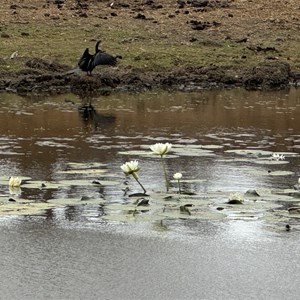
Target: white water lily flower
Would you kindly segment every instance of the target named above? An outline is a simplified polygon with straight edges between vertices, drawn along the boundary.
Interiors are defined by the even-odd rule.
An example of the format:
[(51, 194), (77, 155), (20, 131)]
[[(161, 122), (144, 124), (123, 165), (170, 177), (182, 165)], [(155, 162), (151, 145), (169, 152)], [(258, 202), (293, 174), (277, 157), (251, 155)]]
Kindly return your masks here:
[(140, 169), (140, 168), (139, 164), (137, 160), (133, 161), (132, 161), (124, 163), (121, 167), (122, 171), (126, 174), (132, 174), (139, 171)]
[(172, 147), (172, 144), (170, 143), (164, 143), (166, 144), (161, 143), (157, 143), (151, 146), (150, 147), (151, 151), (155, 154), (161, 155), (162, 156), (167, 153), (169, 152)]
[(176, 173), (173, 175), (173, 177), (174, 179), (179, 180), (182, 178), (182, 173), (178, 173), (180, 172)]
[(298, 180), (298, 184), (300, 185), (300, 177)]
[(19, 187), (21, 184), (22, 180), (18, 177), (10, 177), (9, 182), (9, 186), (12, 187)]
[(270, 158), (277, 161), (281, 160), (285, 160), (285, 156), (282, 154), (277, 153), (273, 153), (272, 157)]

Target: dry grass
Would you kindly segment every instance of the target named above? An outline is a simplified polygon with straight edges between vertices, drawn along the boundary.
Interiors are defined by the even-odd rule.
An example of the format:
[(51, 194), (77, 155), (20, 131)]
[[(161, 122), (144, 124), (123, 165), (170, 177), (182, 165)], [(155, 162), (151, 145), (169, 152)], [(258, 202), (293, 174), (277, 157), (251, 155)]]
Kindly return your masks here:
[[(66, 0), (61, 10), (52, 1), (46, 6), (47, 1), (35, 0), (15, 0), (13, 8), (10, 0), (2, 0), (0, 11), (1, 30), (0, 35), (1, 48), (0, 53), (0, 71), (17, 70), (23, 67), (24, 63), (28, 58), (39, 57), (74, 66), (85, 47), (93, 48), (96, 40), (101, 38), (103, 49), (114, 54), (119, 54), (123, 56), (122, 65), (136, 67), (148, 70), (170, 69), (174, 66), (187, 65), (205, 65), (214, 64), (228, 66), (245, 66), (254, 64), (267, 58), (286, 60), (292, 65), (300, 65), (300, 39), (299, 35), (300, 19), (300, 4), (298, 0), (275, 0), (271, 1), (259, 0), (248, 1), (244, 0), (228, 1), (228, 7), (212, 7), (204, 10), (187, 5), (180, 10), (176, 1), (170, 0), (154, 0), (154, 5), (162, 4), (162, 8), (157, 9), (143, 1), (134, 1), (130, 0), (114, 1), (114, 9), (109, 6), (110, 2), (95, 0), (79, 1), (88, 4), (88, 9), (80, 9), (76, 6), (79, 0)], [(221, 24), (201, 30), (192, 30), (191, 20)], [(258, 45), (274, 48), (278, 51), (253, 51)], [(13, 60), (9, 59), (10, 55), (18, 50), (18, 58)], [(133, 18), (139, 14), (143, 14), (147, 20)], [(247, 43), (242, 43), (237, 42), (243, 38), (247, 38)], [(118, 4), (129, 4), (128, 8)]]

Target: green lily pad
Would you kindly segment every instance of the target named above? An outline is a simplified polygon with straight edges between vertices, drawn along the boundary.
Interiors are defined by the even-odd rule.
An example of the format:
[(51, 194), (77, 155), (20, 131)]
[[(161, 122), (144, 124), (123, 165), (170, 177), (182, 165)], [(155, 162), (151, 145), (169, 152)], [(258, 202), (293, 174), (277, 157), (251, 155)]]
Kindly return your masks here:
[(85, 179), (75, 179), (73, 180), (64, 180), (56, 182), (40, 181), (30, 181), (22, 186), (22, 188), (31, 188), (36, 189), (34, 188), (41, 189), (55, 189), (72, 186), (96, 186), (100, 185), (105, 186), (109, 186), (121, 184), (119, 182), (110, 180), (100, 180), (96, 181)]
[(196, 211), (190, 210), (190, 214), (188, 213), (183, 213), (179, 208), (176, 210), (166, 210), (163, 212), (159, 213), (159, 217), (160, 216), (170, 219), (192, 219), (197, 220), (195, 219), (202, 220), (219, 220), (224, 218), (227, 216), (224, 214), (219, 212), (207, 211)]
[(32, 203), (25, 203), (27, 204), (21, 203), (12, 203), (1, 205), (0, 206), (0, 215), (30, 215), (39, 214), (43, 212), (44, 210), (55, 207), (55, 205), (52, 205), (48, 203), (34, 203), (30, 202)]
[(262, 156), (269, 156), (271, 157), (273, 153), (272, 151), (269, 151), (257, 149), (229, 149), (231, 150), (226, 150), (225, 153), (231, 153), (239, 155), (245, 155)]
[(139, 206), (132, 204), (122, 204), (114, 203), (116, 204), (111, 204), (105, 205), (105, 209), (106, 208), (110, 210), (129, 211), (135, 211), (133, 210), (140, 211), (150, 210), (153, 211), (159, 209), (163, 209), (163, 207), (162, 205), (154, 204), (150, 204), (147, 206)]
[(289, 176), (294, 174), (294, 172), (290, 171), (279, 170), (275, 171), (271, 171), (259, 169), (247, 169), (248, 173), (257, 176)]
[(257, 201), (245, 200), (243, 203), (243, 205), (238, 205), (232, 204), (234, 205), (227, 204), (227, 209), (233, 211), (233, 210), (238, 211), (247, 211), (252, 210), (258, 213), (262, 212), (260, 211), (265, 211), (271, 209), (282, 207), (282, 205), (271, 201), (267, 201), (261, 200)]
[(212, 202), (209, 201), (209, 200), (202, 198), (197, 195), (192, 195), (172, 194), (164, 194), (155, 193), (151, 194), (151, 199), (152, 199), (154, 203), (159, 203), (161, 204), (170, 206), (171, 205), (181, 205), (192, 204), (195, 206), (202, 206), (207, 205)]
[(164, 217), (157, 215), (146, 214), (140, 213), (136, 213), (138, 214), (112, 214), (103, 216), (102, 219), (107, 221), (126, 222), (151, 222), (160, 221), (164, 219)]
[(279, 160), (263, 159), (257, 159), (252, 161), (256, 164), (267, 165), (282, 165), (287, 164), (290, 162), (286, 160)]
[(213, 150), (225, 148), (224, 147), (223, 145), (215, 145), (211, 144), (213, 145), (202, 145), (203, 150), (204, 149), (208, 149)]
[(85, 199), (79, 198), (59, 198), (55, 199), (51, 199), (47, 200), (47, 204), (48, 203), (55, 205), (67, 206), (72, 205), (70, 206), (77, 205), (93, 205), (104, 204), (105, 202), (106, 201), (101, 198), (89, 198), (91, 199), (83, 198)]
[(96, 162), (86, 163), (82, 163), (68, 162), (67, 165), (67, 167), (74, 169), (78, 169), (76, 170), (83, 169), (83, 170), (90, 169), (98, 169), (103, 167), (107, 165), (105, 164)]
[[(10, 176), (0, 176), (0, 184), (3, 185), (7, 185), (8, 187), (8, 184)], [(32, 179), (31, 177), (21, 176), (13, 176), (15, 177), (19, 177), (22, 181), (22, 185), (27, 181), (31, 180)]]
[(83, 174), (81, 175), (90, 174), (92, 175), (97, 174), (102, 174), (108, 171), (101, 169), (70, 169), (72, 170), (57, 171), (58, 174)]
[(150, 150), (149, 151), (141, 150), (130, 150), (126, 151), (121, 151), (117, 153), (123, 155), (140, 156), (151, 156), (152, 154)]
[(41, 181), (29, 181), (22, 185), (22, 188), (37, 189), (57, 189), (59, 188), (59, 184), (57, 182)]
[(180, 156), (184, 156), (203, 157), (213, 156), (217, 155), (212, 151), (207, 149), (202, 149), (202, 146), (198, 145), (187, 145), (183, 147), (176, 147), (172, 148), (172, 152)]

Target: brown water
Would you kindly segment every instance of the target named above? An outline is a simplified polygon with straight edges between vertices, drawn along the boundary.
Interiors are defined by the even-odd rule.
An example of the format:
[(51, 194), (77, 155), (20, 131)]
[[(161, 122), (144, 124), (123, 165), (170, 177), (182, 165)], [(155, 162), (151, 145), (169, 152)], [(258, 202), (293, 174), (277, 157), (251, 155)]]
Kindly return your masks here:
[[(0, 176), (28, 176), (35, 180), (58, 180), (69, 176), (57, 172), (64, 169), (67, 163), (103, 163), (105, 169), (113, 175), (114, 180), (124, 181), (119, 165), (128, 160), (138, 159), (142, 166), (139, 177), (150, 192), (164, 190), (164, 182), (157, 166), (157, 160), (152, 157), (123, 153), (132, 150), (147, 150), (149, 145), (159, 142), (170, 142), (177, 145), (203, 145), (212, 149), (212, 155), (197, 156), (185, 155), (169, 155), (166, 160), (168, 170), (170, 174), (180, 171), (191, 182), (184, 184), (197, 193), (224, 192), (244, 192), (249, 189), (272, 188), (291, 188), (300, 177), (299, 166), (300, 138), (300, 91), (294, 89), (281, 92), (249, 92), (242, 90), (220, 91), (204, 91), (196, 93), (170, 93), (162, 92), (131, 95), (115, 94), (91, 101), (97, 113), (85, 119), (77, 110), (85, 102), (72, 95), (46, 98), (23, 98), (9, 94), (0, 94)], [(263, 221), (227, 220), (218, 221), (200, 220), (170, 220), (165, 222), (131, 223), (108, 222), (101, 219), (101, 207), (100, 206), (56, 208), (38, 216), (0, 217), (0, 254), (1, 298), (6, 299), (239, 299), (295, 299), (299, 293), (298, 230), (287, 232), (283, 229), (267, 230)], [(123, 191), (114, 187), (94, 188), (72, 186), (66, 189), (48, 190), (22, 190), (22, 197), (39, 200), (87, 195), (104, 197), (106, 201), (124, 202)], [(281, 165), (257, 165), (241, 159), (238, 154), (226, 150), (257, 149), (266, 151), (286, 153), (286, 163)], [(260, 176), (266, 170), (292, 171), (290, 176)], [(130, 180), (129, 185), (133, 192), (140, 191), (138, 186)], [(1, 185), (0, 191), (3, 195), (7, 193), (7, 186)], [(292, 225), (297, 228), (297, 219)], [(105, 117), (110, 114), (114, 119)]]

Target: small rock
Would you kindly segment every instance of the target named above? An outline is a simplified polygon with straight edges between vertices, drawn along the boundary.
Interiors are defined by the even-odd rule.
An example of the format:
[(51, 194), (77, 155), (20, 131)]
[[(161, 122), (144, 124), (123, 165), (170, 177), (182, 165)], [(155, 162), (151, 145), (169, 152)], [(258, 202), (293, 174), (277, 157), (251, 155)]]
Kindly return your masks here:
[(246, 38), (248, 37), (243, 37), (241, 38), (236, 40), (235, 42), (238, 43), (246, 43), (248, 39)]
[(243, 204), (243, 201), (236, 199), (231, 199), (233, 200), (228, 200), (228, 202), (226, 203), (231, 204), (236, 204), (234, 205), (239, 204)]
[(185, 4), (186, 4), (185, 1), (179, 0), (177, 2), (178, 6), (180, 9), (184, 8)]
[(1, 38), (10, 38), (10, 36), (6, 33), (1, 33)]
[(190, 3), (191, 6), (194, 7), (204, 7), (208, 6), (209, 2), (208, 0), (194, 0), (187, 2)]
[(81, 201), (86, 201), (92, 199), (92, 197), (86, 196), (82, 196), (80, 200)]
[(93, 179), (92, 184), (101, 185), (103, 185), (99, 182), (101, 181), (95, 180), (94, 181)]
[(16, 4), (12, 4), (10, 7), (10, 9), (16, 9), (20, 7)]
[(245, 194), (247, 196), (252, 196), (259, 197), (260, 196), (257, 192), (256, 190), (247, 190)]
[(291, 214), (299, 214), (300, 212), (300, 207), (290, 207), (289, 209), (288, 207), (288, 212)]
[(83, 12), (81, 12), (77, 15), (82, 18), (87, 18), (88, 17), (87, 13)]
[(190, 215), (191, 215), (191, 213), (187, 206), (188, 205), (183, 205), (181, 206), (180, 207), (180, 213), (184, 213)]
[(146, 19), (145, 15), (144, 15), (140, 13), (139, 13), (134, 17), (132, 18), (136, 19), (140, 19), (145, 20)]
[(143, 199), (139, 199), (137, 205), (138, 206), (145, 206), (149, 205), (149, 199), (141, 198)]

